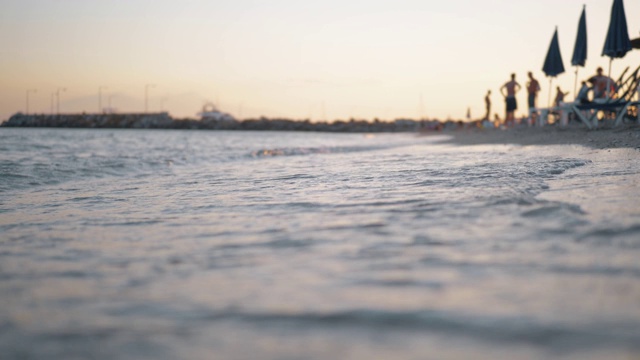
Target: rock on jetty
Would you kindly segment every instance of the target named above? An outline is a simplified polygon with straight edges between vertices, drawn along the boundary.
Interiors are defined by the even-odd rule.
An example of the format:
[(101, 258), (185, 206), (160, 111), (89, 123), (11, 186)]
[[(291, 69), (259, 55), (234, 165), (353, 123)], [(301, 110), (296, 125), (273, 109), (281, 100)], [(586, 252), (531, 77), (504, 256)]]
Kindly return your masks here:
[(54, 115), (17, 113), (0, 125), (4, 127), (50, 127), (73, 128), (119, 128), (142, 129), (192, 129), (215, 130), (256, 130), (279, 131), (311, 131), (334, 132), (412, 132), (460, 128), (466, 126), (461, 122), (448, 121), (444, 123), (437, 120), (424, 120), (398, 119), (391, 121), (381, 121), (376, 119), (372, 122), (364, 120), (351, 119), (347, 121), (341, 120), (336, 120), (332, 122), (312, 122), (308, 120), (295, 120), (278, 118), (272, 119), (264, 117), (253, 119), (237, 120), (230, 116), (215, 118), (191, 119), (174, 119), (165, 112), (160, 113), (82, 114), (64, 114)]

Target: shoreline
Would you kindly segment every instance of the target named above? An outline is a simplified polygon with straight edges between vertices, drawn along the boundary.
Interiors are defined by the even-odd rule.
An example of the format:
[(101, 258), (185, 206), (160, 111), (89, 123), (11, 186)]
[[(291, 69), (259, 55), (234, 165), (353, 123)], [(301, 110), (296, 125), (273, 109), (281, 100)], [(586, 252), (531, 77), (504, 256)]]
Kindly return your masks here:
[(561, 128), (552, 125), (545, 127), (518, 127), (506, 129), (463, 129), (452, 131), (428, 133), (424, 133), (423, 136), (441, 135), (446, 134), (452, 138), (439, 142), (466, 146), (508, 144), (525, 146), (536, 145), (579, 145), (595, 149), (628, 148), (640, 150), (640, 125), (632, 124), (613, 128), (602, 128), (590, 130), (580, 126), (572, 126)]
[(266, 118), (237, 120), (230, 117), (213, 119), (174, 119), (166, 113), (120, 114), (72, 114), (50, 115), (26, 115), (18, 113), (0, 125), (0, 127), (59, 128), (73, 128), (98, 129), (102, 128), (121, 129), (178, 129), (201, 130), (328, 132), (341, 133), (413, 133), (424, 137), (447, 135), (451, 138), (437, 142), (461, 145), (487, 145), (508, 144), (525, 146), (536, 145), (579, 145), (595, 149), (628, 148), (640, 150), (640, 124), (633, 123), (613, 128), (607, 123), (601, 124), (600, 128), (590, 130), (580, 124), (573, 123), (566, 127), (551, 125), (543, 127), (531, 127), (520, 125), (510, 128), (482, 128), (475, 122), (398, 119), (394, 121), (376, 121), (372, 122), (352, 119), (348, 121), (321, 122), (299, 121), (287, 119), (272, 119)]

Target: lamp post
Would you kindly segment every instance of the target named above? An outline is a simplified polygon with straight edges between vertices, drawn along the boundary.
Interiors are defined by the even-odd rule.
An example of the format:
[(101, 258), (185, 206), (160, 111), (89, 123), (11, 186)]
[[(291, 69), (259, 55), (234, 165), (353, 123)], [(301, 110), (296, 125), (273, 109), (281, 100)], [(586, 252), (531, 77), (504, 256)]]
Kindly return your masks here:
[(154, 84), (146, 84), (145, 87), (145, 113), (149, 112), (148, 111), (148, 89), (150, 88), (154, 88), (157, 86)]
[(66, 88), (58, 88), (56, 92), (56, 114), (60, 115), (59, 114), (60, 97), (60, 93), (61, 91), (64, 92), (66, 91)]
[(108, 89), (108, 87), (104, 86), (99, 86), (98, 91), (99, 89), (99, 93), (98, 106), (99, 104), (98, 113), (99, 113), (103, 112), (102, 103), (102, 90), (104, 89)]
[(37, 91), (37, 89), (28, 89), (26, 92), (26, 105), (25, 114), (28, 115), (29, 113), (29, 101), (30, 93), (36, 93)]
[(51, 94), (50, 109), (50, 114), (53, 115), (54, 113), (54, 104), (55, 92)]

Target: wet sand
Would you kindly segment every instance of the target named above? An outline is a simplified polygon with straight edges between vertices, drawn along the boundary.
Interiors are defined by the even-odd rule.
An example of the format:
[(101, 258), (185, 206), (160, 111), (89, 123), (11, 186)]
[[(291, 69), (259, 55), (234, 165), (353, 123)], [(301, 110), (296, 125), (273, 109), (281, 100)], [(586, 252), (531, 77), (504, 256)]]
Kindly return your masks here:
[(519, 127), (508, 129), (466, 129), (442, 133), (453, 137), (443, 142), (464, 145), (500, 144), (537, 145), (580, 145), (597, 149), (620, 148), (634, 148), (640, 150), (640, 126), (634, 124), (613, 128), (604, 128), (589, 130), (583, 127), (574, 126), (565, 128), (550, 126), (541, 128), (529, 127)]

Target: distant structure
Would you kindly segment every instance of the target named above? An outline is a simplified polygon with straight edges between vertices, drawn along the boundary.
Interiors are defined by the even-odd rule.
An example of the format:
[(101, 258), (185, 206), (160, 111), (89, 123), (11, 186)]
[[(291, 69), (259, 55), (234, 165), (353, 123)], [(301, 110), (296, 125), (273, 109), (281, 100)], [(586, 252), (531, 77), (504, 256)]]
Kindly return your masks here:
[(215, 105), (211, 102), (208, 102), (203, 105), (202, 111), (197, 114), (203, 121), (207, 120), (208, 121), (214, 121), (221, 122), (219, 121), (228, 122), (236, 122), (235, 118), (229, 114), (219, 111)]

